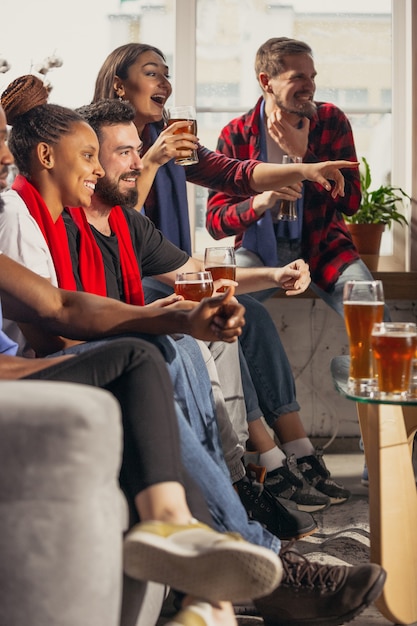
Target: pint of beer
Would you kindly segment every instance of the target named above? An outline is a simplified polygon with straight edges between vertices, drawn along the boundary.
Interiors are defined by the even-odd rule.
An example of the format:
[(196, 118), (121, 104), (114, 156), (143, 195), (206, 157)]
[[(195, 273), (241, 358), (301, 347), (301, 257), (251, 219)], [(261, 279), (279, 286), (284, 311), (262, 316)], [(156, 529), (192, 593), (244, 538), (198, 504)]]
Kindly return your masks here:
[(379, 397), (407, 398), (410, 388), (410, 382), (411, 366), (417, 346), (417, 328), (415, 323), (401, 322), (376, 323), (373, 328), (371, 344), (376, 365)]
[(211, 273), (207, 271), (202, 272), (189, 272), (177, 273), (174, 288), (176, 294), (181, 295), (187, 300), (200, 301), (205, 297), (210, 297), (213, 292), (213, 279)]
[[(236, 281), (236, 265), (235, 252), (233, 247), (222, 247), (209, 247), (205, 249), (204, 261), (205, 269), (211, 272), (213, 280), (214, 281), (221, 279), (221, 278)], [(217, 290), (220, 293), (226, 291), (227, 287), (222, 287)]]
[[(196, 113), (193, 106), (186, 105), (182, 106), (172, 107), (168, 110), (168, 126), (172, 125), (175, 122), (184, 122), (174, 133), (174, 135), (185, 133), (196, 135), (197, 133), (197, 128)], [(188, 156), (178, 156), (175, 161), (176, 164), (185, 166), (195, 164), (199, 162), (197, 150), (193, 149)]]
[[(207, 270), (211, 272), (213, 280), (214, 281), (222, 279), (226, 279), (234, 281), (236, 280), (236, 266), (229, 266), (225, 265), (225, 266), (206, 267)], [(225, 287), (218, 289), (218, 292), (226, 291)]]
[(375, 387), (376, 381), (373, 364), (373, 359), (371, 343), (371, 334), (374, 323), (382, 322), (384, 309), (384, 301), (382, 281), (347, 281), (344, 290), (344, 319), (349, 340), (350, 362), (350, 367), (348, 385), (350, 392), (359, 395), (365, 394)]

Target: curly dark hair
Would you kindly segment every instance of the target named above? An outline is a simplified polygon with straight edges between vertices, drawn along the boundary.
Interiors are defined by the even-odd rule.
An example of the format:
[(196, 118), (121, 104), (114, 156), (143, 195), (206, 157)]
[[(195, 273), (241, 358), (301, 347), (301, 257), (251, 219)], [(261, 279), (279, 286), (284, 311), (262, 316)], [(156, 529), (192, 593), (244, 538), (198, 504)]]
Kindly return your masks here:
[(86, 121), (74, 110), (58, 105), (47, 103), (49, 92), (41, 80), (33, 75), (24, 75), (12, 81), (0, 97), (0, 102), (6, 114), (7, 123), (12, 126), (8, 144), (20, 173), (28, 178), (30, 177), (32, 154), (35, 147), (41, 142), (53, 145), (57, 144), (62, 136), (71, 132), (73, 124), (77, 122)]

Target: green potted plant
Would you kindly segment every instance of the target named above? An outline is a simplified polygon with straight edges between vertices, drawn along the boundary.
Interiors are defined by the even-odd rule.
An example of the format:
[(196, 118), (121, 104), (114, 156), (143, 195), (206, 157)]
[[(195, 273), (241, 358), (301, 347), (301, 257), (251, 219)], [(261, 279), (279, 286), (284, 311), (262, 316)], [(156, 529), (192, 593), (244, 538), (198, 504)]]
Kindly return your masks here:
[(358, 211), (353, 215), (344, 217), (356, 248), (370, 270), (376, 270), (378, 266), (379, 252), (382, 235), (386, 227), (391, 228), (394, 222), (403, 225), (409, 224), (406, 217), (399, 209), (400, 204), (404, 207), (404, 199), (411, 199), (401, 188), (390, 185), (380, 185), (377, 189), (369, 190), (372, 182), (369, 164), (366, 159), (362, 157), (363, 168), (360, 168), (360, 178), (362, 198)]

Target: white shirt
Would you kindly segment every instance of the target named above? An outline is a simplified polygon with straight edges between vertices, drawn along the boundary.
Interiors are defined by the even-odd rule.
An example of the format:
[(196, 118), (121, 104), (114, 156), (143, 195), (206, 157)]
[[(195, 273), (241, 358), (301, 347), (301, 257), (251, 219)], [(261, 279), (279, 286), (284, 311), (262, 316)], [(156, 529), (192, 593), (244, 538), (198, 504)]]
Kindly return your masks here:
[[(31, 215), (25, 203), (16, 191), (9, 190), (1, 194), (5, 205), (0, 213), (0, 247), (2, 252), (17, 262), (50, 281), (54, 286), (58, 285), (53, 262), (48, 246), (37, 223)], [(28, 356), (35, 355), (28, 347), (26, 340), (15, 322), (4, 318), (3, 323), (3, 329), (9, 337), (19, 344), (18, 354)]]
[(38, 225), (30, 214), (26, 205), (16, 191), (8, 190), (2, 194), (4, 202), (4, 207), (0, 214), (0, 247), (3, 253), (41, 276), (50, 280), (53, 285), (57, 287), (57, 280), (53, 262), (48, 246)]

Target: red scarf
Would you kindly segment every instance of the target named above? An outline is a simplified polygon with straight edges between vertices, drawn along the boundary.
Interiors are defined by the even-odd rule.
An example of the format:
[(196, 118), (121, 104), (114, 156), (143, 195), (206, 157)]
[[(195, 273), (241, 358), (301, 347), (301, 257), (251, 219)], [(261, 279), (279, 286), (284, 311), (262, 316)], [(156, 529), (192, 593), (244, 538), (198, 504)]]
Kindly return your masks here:
[[(102, 295), (106, 295), (106, 289), (104, 263), (102, 255), (82, 208), (66, 208), (79, 229), (80, 235), (79, 264), (80, 278), (85, 291)], [(133, 246), (130, 231), (124, 214), (120, 206), (114, 206), (111, 211), (109, 217), (109, 224), (112, 231), (117, 237), (119, 250), (121, 270), (123, 282), (125, 302), (141, 306), (145, 304), (140, 272)]]
[(72, 290), (76, 290), (76, 285), (72, 270), (72, 265), (65, 226), (61, 214), (55, 223), (42, 197), (34, 186), (22, 175), (17, 175), (11, 187), (19, 194), (26, 205), (31, 215), (37, 223), (43, 235), (51, 253), (54, 264), (59, 286), (64, 289)]

